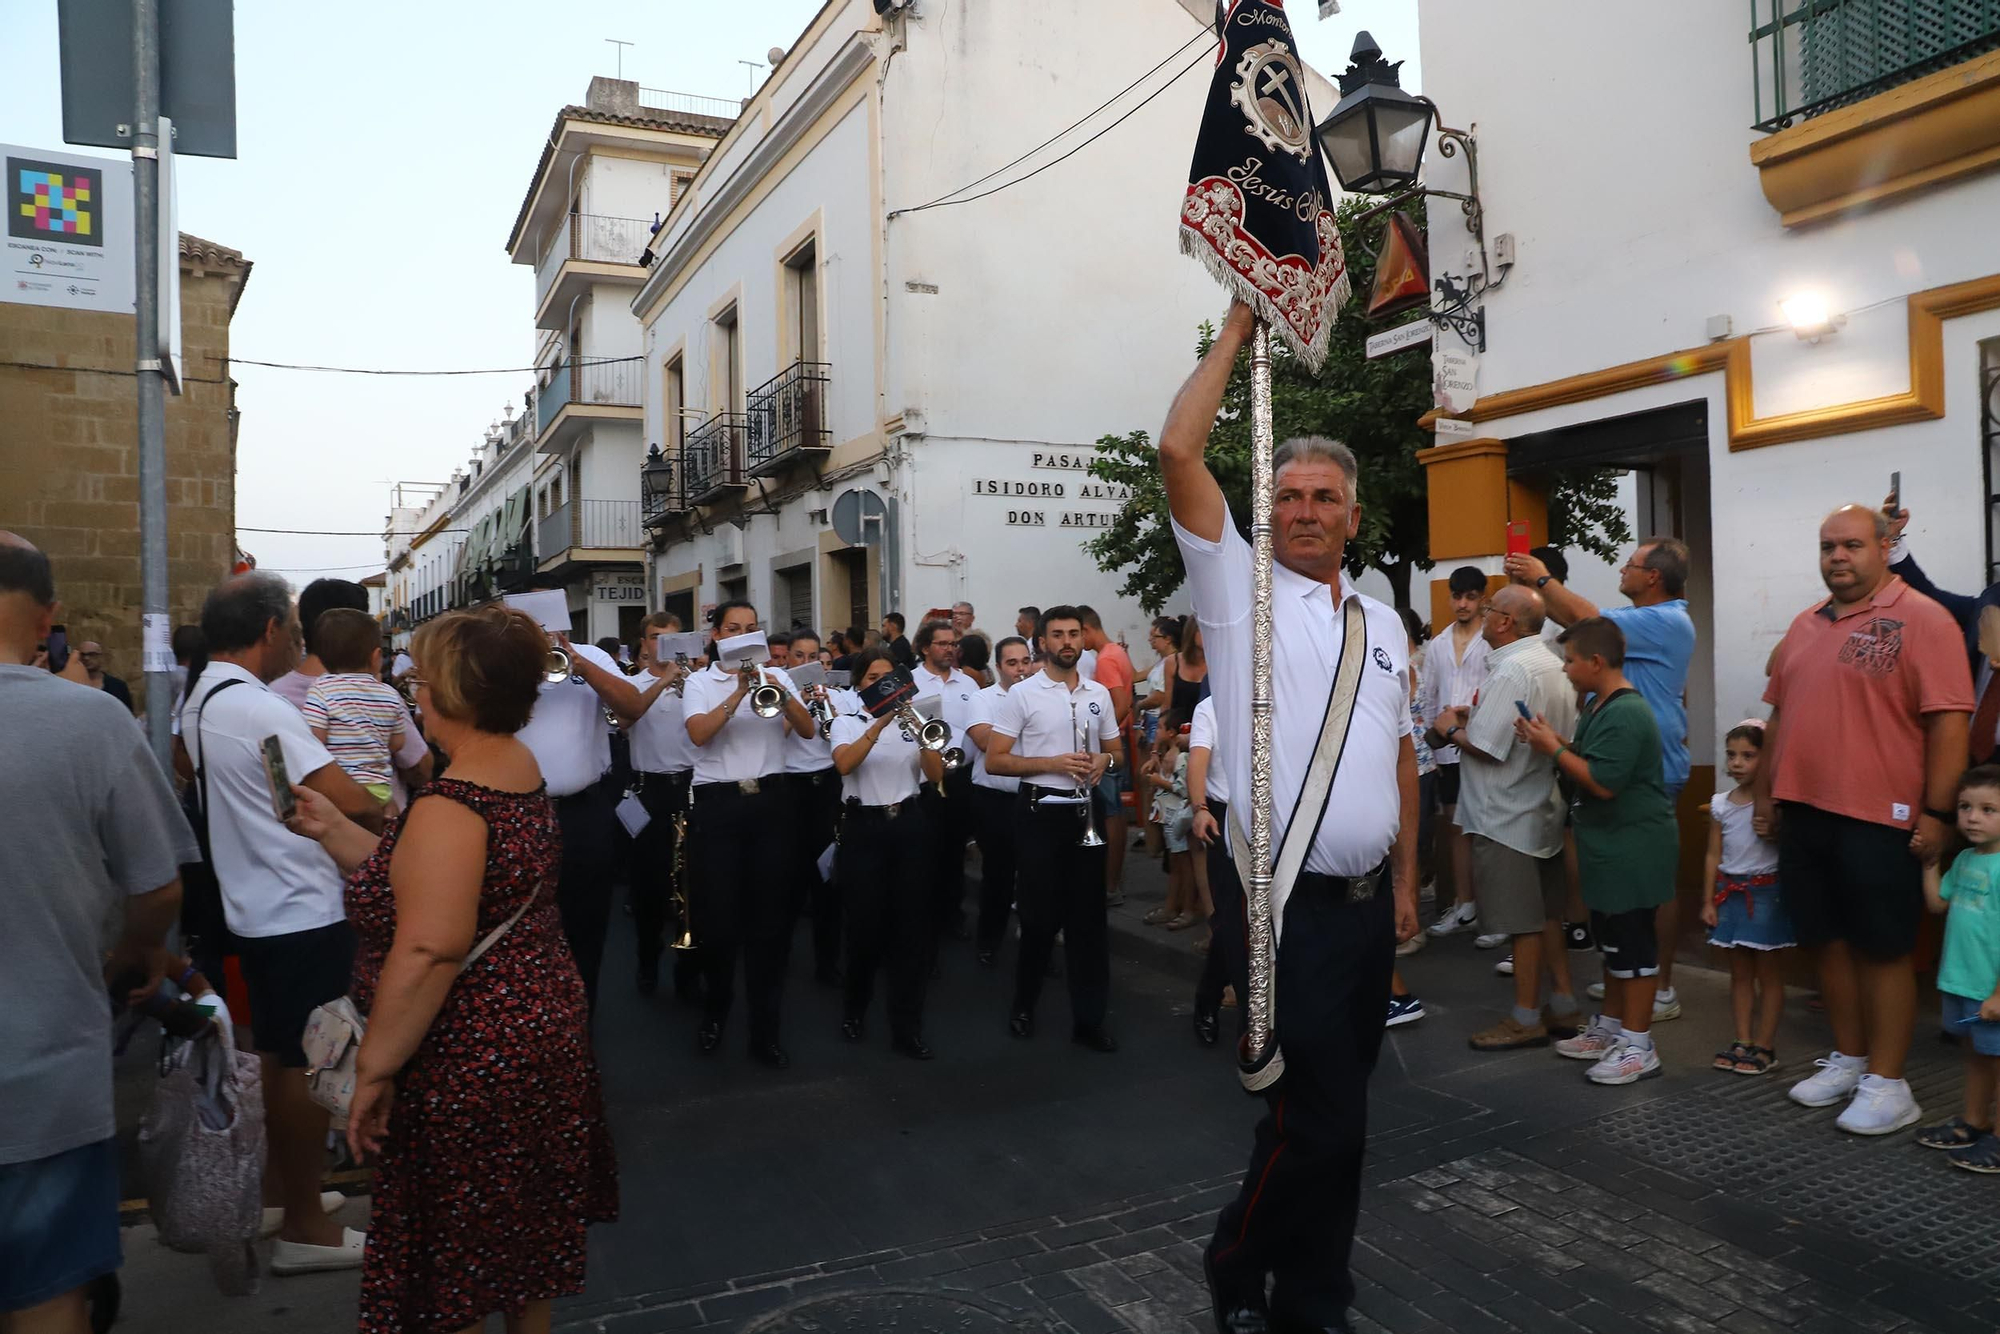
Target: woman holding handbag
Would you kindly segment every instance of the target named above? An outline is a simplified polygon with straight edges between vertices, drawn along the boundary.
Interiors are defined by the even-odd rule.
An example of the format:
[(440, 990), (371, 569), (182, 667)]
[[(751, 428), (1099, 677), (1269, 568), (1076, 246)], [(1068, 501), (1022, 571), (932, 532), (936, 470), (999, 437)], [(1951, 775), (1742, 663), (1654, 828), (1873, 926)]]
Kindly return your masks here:
[(554, 895), (559, 859), (558, 824), (533, 755), (515, 737), (535, 706), (550, 643), (542, 629), (522, 613), (494, 607), (445, 615), (419, 628), (413, 643), (416, 692), (427, 736), (451, 758), (447, 772), (419, 792), (379, 839), (344, 818), (319, 794), (300, 788), (293, 832), (317, 839), (348, 873), (347, 909), (359, 937), (351, 1001), (366, 1019), (346, 1133), (354, 1153), (379, 1158), (360, 1302), (362, 1332), (440, 1332), (482, 1328), (488, 1314), (503, 1313), (510, 1334), (548, 1331), (552, 1299), (584, 1290), (587, 1225), (617, 1216), (616, 1170), (590, 1046), (582, 981), (563, 937)]

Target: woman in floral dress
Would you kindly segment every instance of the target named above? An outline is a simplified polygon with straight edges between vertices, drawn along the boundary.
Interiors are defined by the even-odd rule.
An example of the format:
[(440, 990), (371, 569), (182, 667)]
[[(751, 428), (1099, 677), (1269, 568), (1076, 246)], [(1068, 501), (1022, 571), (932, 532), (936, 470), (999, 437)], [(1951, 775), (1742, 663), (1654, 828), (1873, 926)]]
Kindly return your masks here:
[[(419, 791), (378, 840), (303, 787), (293, 831), (319, 840), (350, 875), (346, 908), (360, 938), (351, 995), (368, 1020), (347, 1134), (354, 1153), (378, 1159), (358, 1326), (367, 1334), (427, 1334), (483, 1328), (489, 1314), (502, 1313), (511, 1334), (548, 1331), (552, 1299), (584, 1290), (587, 1226), (617, 1216), (616, 1170), (589, 1041), (583, 986), (561, 930), (554, 893), (560, 854), (558, 823), (533, 756), (514, 736), (532, 713), (549, 644), (541, 628), (519, 612), (490, 608), (440, 617), (415, 635), (417, 700), (426, 734), (451, 757), (446, 774)], [(466, 959), (491, 936), (492, 944), (468, 966)]]

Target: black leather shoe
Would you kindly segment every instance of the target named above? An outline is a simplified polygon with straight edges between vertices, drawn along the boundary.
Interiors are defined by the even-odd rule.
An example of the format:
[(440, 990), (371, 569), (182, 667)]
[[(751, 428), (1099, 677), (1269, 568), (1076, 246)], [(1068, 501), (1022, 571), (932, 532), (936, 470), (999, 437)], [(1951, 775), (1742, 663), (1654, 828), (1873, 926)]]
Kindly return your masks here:
[(1204, 1276), (1211, 1299), (1216, 1328), (1220, 1334), (1268, 1334), (1272, 1329), (1264, 1295), (1261, 1291), (1246, 1293), (1224, 1292), (1205, 1249), (1203, 1254)]
[(791, 1063), (788, 1055), (780, 1045), (775, 1042), (750, 1044), (749, 1055), (761, 1064), (776, 1070), (788, 1069)]
[(993, 967), (997, 961), (997, 950), (989, 948), (982, 948), (977, 951), (977, 961), (982, 967)]
[(1118, 1043), (1100, 1027), (1078, 1027), (1073, 1030), (1071, 1042), (1101, 1053), (1111, 1053), (1118, 1051)]
[(659, 982), (659, 960), (658, 956), (640, 958), (637, 970), (637, 990), (642, 997), (652, 997), (657, 993)]
[(1008, 1028), (1013, 1037), (1020, 1039), (1027, 1039), (1032, 1037), (1034, 1032), (1034, 1020), (1032, 1014), (1025, 1012), (1015, 1012), (1009, 1019)]
[(698, 1046), (700, 1053), (706, 1055), (711, 1054), (719, 1047), (722, 1036), (722, 1023), (708, 1020), (701, 1025), (698, 1035)]
[(1215, 1046), (1219, 1039), (1219, 1017), (1213, 1013), (1196, 1012), (1193, 1017), (1193, 1029), (1200, 1042), (1205, 1046)]
[(855, 1042), (861, 1041), (864, 1035), (863, 1020), (850, 1018), (842, 1021), (840, 1027), (841, 1034), (846, 1041)]
[(908, 1036), (894, 1039), (892, 1046), (895, 1051), (916, 1060), (928, 1061), (934, 1058), (934, 1052), (919, 1037)]

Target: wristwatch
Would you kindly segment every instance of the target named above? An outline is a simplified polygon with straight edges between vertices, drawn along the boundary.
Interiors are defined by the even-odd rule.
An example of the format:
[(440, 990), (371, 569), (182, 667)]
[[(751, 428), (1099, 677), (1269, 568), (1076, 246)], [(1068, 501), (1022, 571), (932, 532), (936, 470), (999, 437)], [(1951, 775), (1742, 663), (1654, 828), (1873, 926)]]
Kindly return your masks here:
[(1455, 724), (1446, 730), (1442, 735), (1447, 742), (1454, 733), (1463, 729), (1461, 725)]
[(1537, 589), (1542, 589), (1550, 582), (1553, 576), (1549, 574), (1545, 574), (1535, 579), (1534, 584)]

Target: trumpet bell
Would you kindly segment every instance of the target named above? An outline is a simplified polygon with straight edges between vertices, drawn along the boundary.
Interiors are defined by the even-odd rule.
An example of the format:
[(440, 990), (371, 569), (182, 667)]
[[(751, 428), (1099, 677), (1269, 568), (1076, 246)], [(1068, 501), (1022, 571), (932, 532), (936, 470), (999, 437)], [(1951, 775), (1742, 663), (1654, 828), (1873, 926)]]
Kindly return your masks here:
[(918, 734), (918, 743), (923, 749), (936, 752), (945, 750), (950, 741), (951, 731), (949, 725), (939, 720), (931, 720), (924, 723)]
[(572, 674), (572, 666), (569, 656), (561, 649), (551, 647), (545, 660), (544, 680), (553, 685), (569, 680)]
[(1093, 817), (1087, 820), (1084, 832), (1079, 842), (1079, 846), (1088, 847), (1103, 847), (1107, 845), (1106, 841), (1098, 831)]
[(941, 756), (944, 767), (948, 771), (956, 770), (963, 767), (967, 761), (966, 753), (962, 748), (954, 746), (944, 751)]
[(672, 943), (672, 949), (679, 951), (692, 951), (698, 948), (690, 930), (683, 929), (675, 938)]
[(781, 713), (784, 705), (784, 693), (779, 688), (768, 685), (761, 685), (751, 692), (750, 701), (753, 713), (760, 718), (772, 718)]

